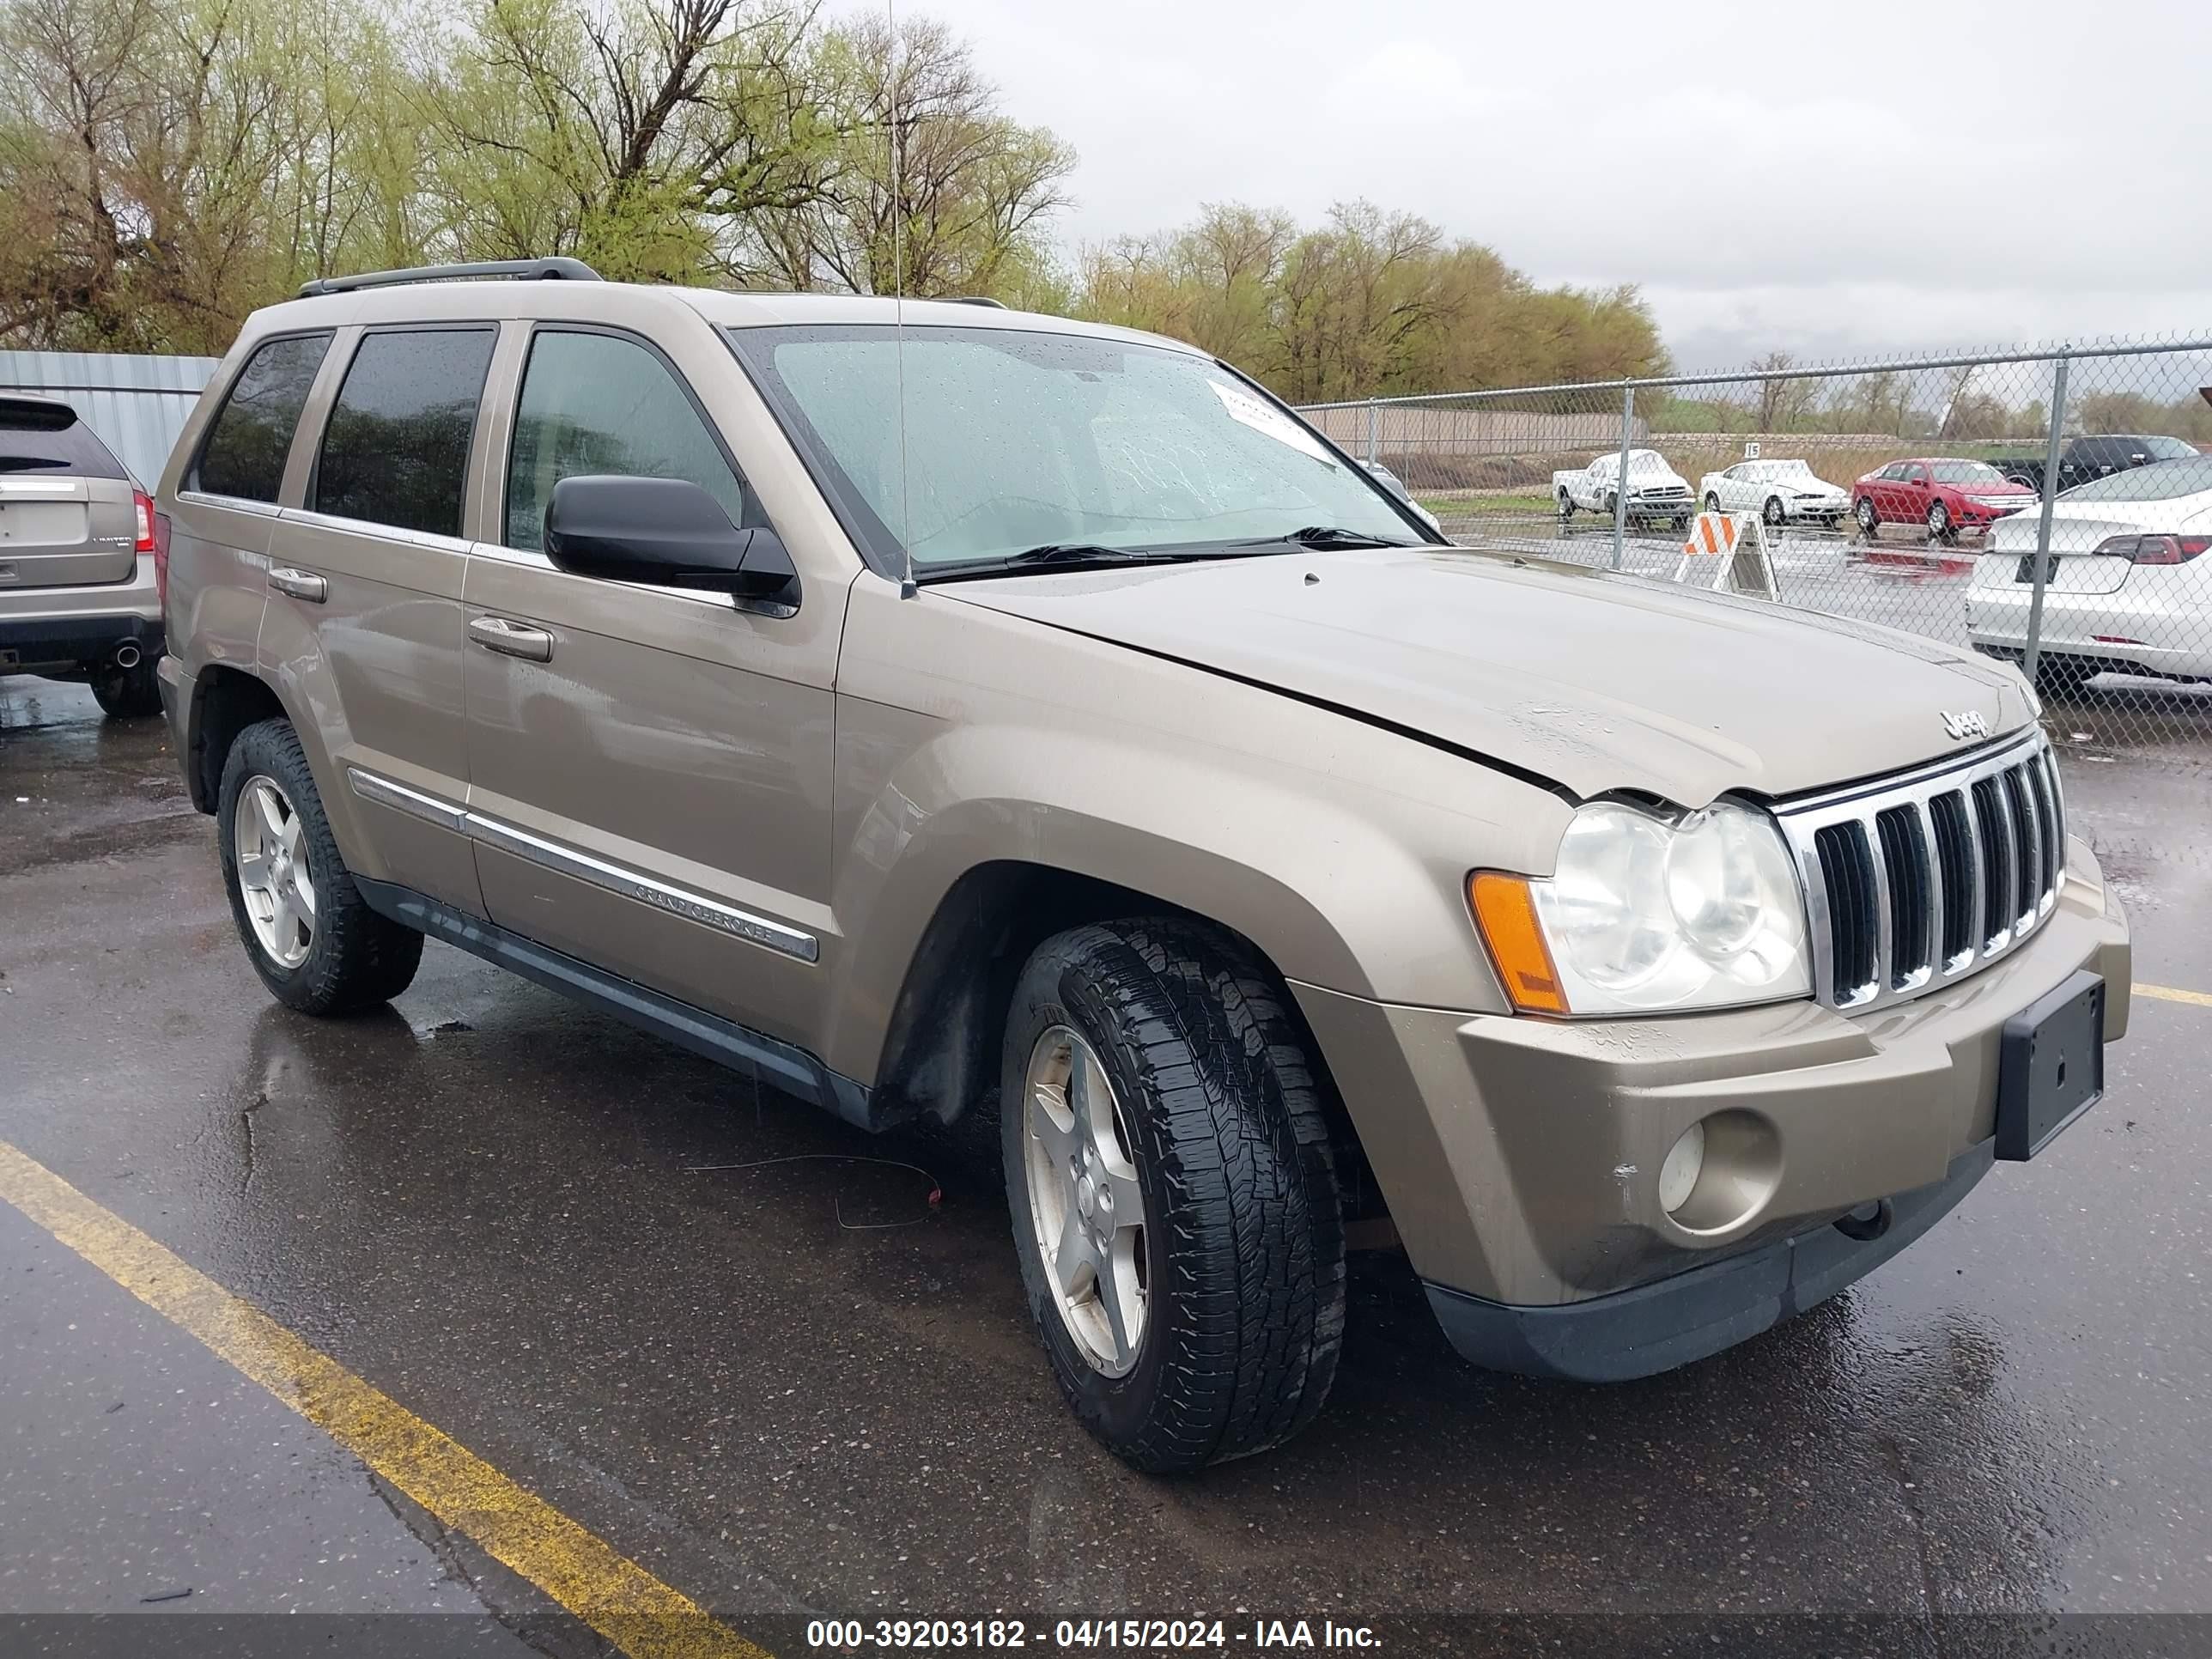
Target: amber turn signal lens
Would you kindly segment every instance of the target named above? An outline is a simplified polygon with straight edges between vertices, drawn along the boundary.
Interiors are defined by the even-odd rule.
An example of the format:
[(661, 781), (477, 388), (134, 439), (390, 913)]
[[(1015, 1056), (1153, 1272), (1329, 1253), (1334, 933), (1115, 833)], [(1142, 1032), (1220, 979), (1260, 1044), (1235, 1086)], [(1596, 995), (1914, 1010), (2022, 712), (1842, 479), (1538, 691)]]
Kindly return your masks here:
[(1519, 877), (1479, 871), (1468, 878), (1472, 912), (1511, 1001), (1522, 1012), (1564, 1014), (1570, 1012), (1537, 917), (1528, 881)]

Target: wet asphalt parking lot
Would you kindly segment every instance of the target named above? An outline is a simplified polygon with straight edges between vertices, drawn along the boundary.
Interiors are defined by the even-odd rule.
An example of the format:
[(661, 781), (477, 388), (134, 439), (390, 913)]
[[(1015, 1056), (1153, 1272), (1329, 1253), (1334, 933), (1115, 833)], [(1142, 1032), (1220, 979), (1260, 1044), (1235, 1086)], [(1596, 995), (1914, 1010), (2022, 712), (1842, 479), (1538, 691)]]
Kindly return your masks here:
[[(1346, 1361), (1328, 1412), (1291, 1448), (1182, 1481), (1139, 1478), (1092, 1445), (1062, 1408), (1026, 1325), (992, 1164), (954, 1136), (866, 1137), (440, 945), (390, 1011), (321, 1024), (273, 1006), (246, 963), (220, 887), (210, 822), (190, 810), (160, 720), (106, 723), (81, 688), (0, 680), (0, 1138), (745, 1638), (786, 1654), (809, 1616), (1221, 1616), (1233, 1638), (1259, 1616), (1399, 1623), (1396, 1651), (1574, 1650), (1580, 1626), (1515, 1626), (1504, 1615), (1865, 1613), (1881, 1621), (1864, 1643), (1805, 1650), (1954, 1653), (1992, 1640), (1976, 1613), (2212, 1612), (2212, 1002), (2140, 996), (2103, 1103), (2032, 1165), (2003, 1167), (1925, 1240), (1816, 1312), (1708, 1362), (1638, 1384), (1588, 1389), (1484, 1375), (1453, 1358), (1394, 1257), (1356, 1257)], [(417, 1613), (458, 1652), (603, 1651), (584, 1625), (17, 1208), (0, 1201), (0, 1614), (134, 1613), (134, 1652), (198, 1614)], [(2212, 770), (2106, 741), (2091, 708), (2059, 711), (2075, 824), (2094, 831), (2135, 922), (2139, 982), (2212, 993)], [(2203, 1621), (2102, 1626), (2106, 1651), (2201, 1650)], [(1784, 1650), (1791, 1628), (1723, 1623), (1694, 1651)], [(61, 1620), (16, 1630), (58, 1652), (81, 1627)], [(307, 1650), (297, 1624), (262, 1651)], [(370, 1651), (405, 1651), (390, 1624)]]

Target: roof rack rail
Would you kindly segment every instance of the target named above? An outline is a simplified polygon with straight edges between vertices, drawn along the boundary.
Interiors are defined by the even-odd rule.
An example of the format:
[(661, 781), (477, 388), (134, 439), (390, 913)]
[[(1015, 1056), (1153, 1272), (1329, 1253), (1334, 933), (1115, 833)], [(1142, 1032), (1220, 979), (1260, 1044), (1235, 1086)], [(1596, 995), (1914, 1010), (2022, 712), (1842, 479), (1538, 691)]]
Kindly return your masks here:
[(298, 298), (315, 297), (367, 289), (413, 283), (501, 277), (520, 280), (561, 279), (600, 281), (599, 274), (579, 258), (557, 257), (527, 260), (489, 261), (436, 265), (314, 279), (304, 283), (298, 291)]
[(947, 296), (947, 302), (1000, 309), (1009, 309), (1003, 301), (987, 296)]

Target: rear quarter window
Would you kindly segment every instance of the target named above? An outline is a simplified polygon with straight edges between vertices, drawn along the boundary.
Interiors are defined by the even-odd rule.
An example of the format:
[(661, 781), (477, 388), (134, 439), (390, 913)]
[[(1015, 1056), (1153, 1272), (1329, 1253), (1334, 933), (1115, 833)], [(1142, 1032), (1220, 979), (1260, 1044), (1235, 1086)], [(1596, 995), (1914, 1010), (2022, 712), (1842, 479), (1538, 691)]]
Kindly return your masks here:
[(0, 398), (0, 473), (37, 472), (127, 480), (129, 475), (112, 453), (67, 405), (42, 400)]
[(277, 501), (286, 461), (302, 409), (332, 336), (325, 332), (268, 341), (256, 350), (231, 386), (210, 431), (187, 487), (205, 493), (269, 503)]

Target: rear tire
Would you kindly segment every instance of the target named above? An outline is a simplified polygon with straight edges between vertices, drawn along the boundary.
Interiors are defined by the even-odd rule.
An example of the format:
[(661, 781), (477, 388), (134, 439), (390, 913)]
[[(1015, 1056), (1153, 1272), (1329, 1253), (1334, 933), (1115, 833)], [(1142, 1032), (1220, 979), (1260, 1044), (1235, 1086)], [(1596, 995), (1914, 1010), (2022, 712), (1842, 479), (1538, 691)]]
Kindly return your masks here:
[(2039, 695), (2045, 700), (2076, 701), (2088, 695), (2088, 682), (2103, 670), (2094, 661), (2064, 656), (2043, 655), (2039, 658), (2034, 682)]
[(144, 658), (128, 670), (108, 664), (93, 670), (88, 683), (95, 701), (106, 716), (114, 719), (145, 718), (162, 712), (155, 659)]
[[(218, 796), (217, 823), (223, 878), (238, 931), (256, 972), (278, 1001), (299, 1012), (319, 1016), (352, 1013), (379, 1006), (404, 991), (417, 971), (423, 935), (380, 915), (368, 906), (342, 860), (296, 732), (288, 720), (271, 718), (240, 732), (227, 756)], [(258, 800), (246, 799), (249, 783), (272, 796), (286, 824), (296, 821), (283, 874), (306, 882), (313, 903), (297, 905), (307, 931), (303, 953), (295, 963), (280, 959), (259, 935), (240, 871), (239, 814), (260, 811)], [(301, 937), (296, 928), (284, 936), (296, 949)]]
[(1871, 542), (1877, 538), (1881, 522), (1878, 511), (1870, 498), (1862, 497), (1855, 503), (1854, 518), (1859, 532), (1867, 541)]
[[(1327, 1400), (1340, 1351), (1346, 1293), (1343, 1223), (1319, 1080), (1276, 981), (1240, 947), (1200, 926), (1158, 918), (1082, 927), (1045, 941), (1028, 961), (1012, 998), (1005, 1042), (1001, 1109), (1002, 1148), (1018, 1255), (1031, 1314), (1063, 1394), (1089, 1432), (1133, 1467), (1149, 1473), (1182, 1473), (1278, 1445), (1306, 1426)], [(1096, 1108), (1097, 1169), (1111, 1170), (1120, 1206), (1102, 1206), (1084, 1176), (1093, 1166), (1082, 1125)], [(1095, 1061), (1082, 1115), (1074, 1111), (1071, 1035)], [(1099, 1262), (1111, 1282), (1132, 1287), (1107, 1332)], [(1140, 1202), (1140, 1237), (1121, 1243), (1130, 1205)]]

